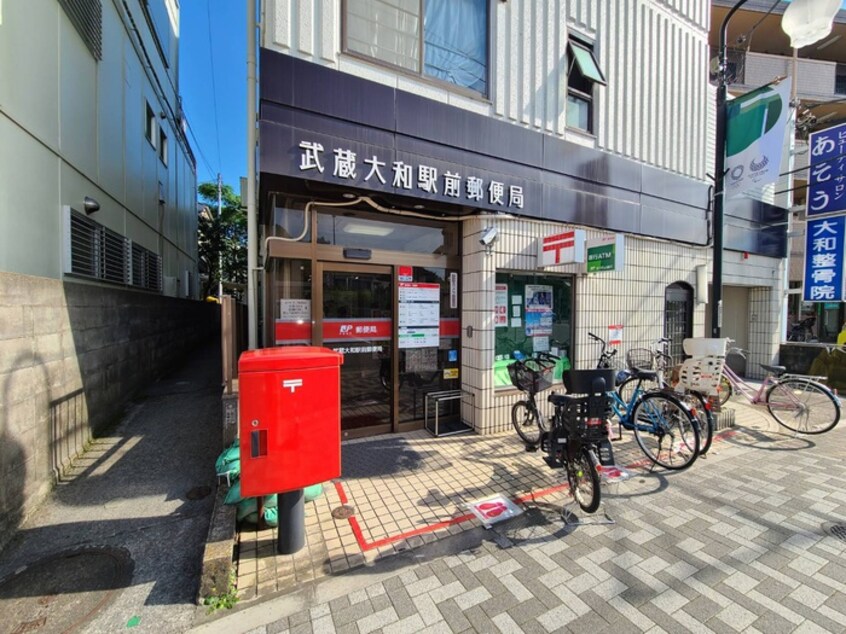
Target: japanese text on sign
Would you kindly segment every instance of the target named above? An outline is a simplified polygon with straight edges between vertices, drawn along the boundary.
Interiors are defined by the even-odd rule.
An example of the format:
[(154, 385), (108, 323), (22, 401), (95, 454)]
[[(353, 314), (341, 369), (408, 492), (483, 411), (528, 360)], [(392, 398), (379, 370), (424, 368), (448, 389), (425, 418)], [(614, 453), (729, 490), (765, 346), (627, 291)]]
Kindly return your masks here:
[(808, 219), (806, 231), (804, 302), (842, 301), (844, 297), (844, 229), (846, 229), (846, 215), (820, 219)]
[(390, 178), (392, 187), (407, 190), (417, 189), (424, 192), (472, 201), (484, 201), (490, 204), (524, 209), (524, 187), (492, 180), (488, 182), (478, 176), (470, 175), (464, 177), (457, 172), (445, 171), (440, 175), (438, 168), (421, 164), (416, 166), (395, 160), (390, 167), (375, 155), (359, 159), (355, 151), (341, 148), (333, 148), (330, 159), (321, 143), (303, 140), (298, 144), (301, 151), (299, 167), (301, 172), (315, 170), (323, 174), (332, 160), (332, 176), (339, 179), (356, 180), (363, 173), (363, 182), (376, 181), (385, 186)]
[(809, 181), (807, 200), (807, 216), (814, 216), (846, 211), (846, 123), (813, 133), (809, 138), (810, 158)]

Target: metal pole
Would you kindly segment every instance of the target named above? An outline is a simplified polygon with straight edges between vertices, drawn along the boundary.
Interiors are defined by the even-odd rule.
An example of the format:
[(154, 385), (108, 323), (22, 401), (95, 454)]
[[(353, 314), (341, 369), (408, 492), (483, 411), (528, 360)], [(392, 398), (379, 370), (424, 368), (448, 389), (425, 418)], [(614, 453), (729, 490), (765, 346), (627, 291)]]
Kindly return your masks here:
[(716, 116), (714, 210), (714, 245), (712, 279), (712, 294), (710, 306), (711, 324), (711, 336), (719, 339), (722, 325), (722, 293), (724, 190), (726, 135), (726, 104), (727, 98), (726, 65), (727, 48), (726, 44), (728, 23), (733, 15), (748, 0), (740, 0), (728, 13), (722, 23), (720, 32), (719, 63), (717, 83)]
[(247, 122), (247, 240), (248, 244), (247, 279), (248, 326), (248, 346), (251, 350), (257, 348), (257, 295), (255, 278), (258, 259), (257, 236), (256, 193), (256, 63), (257, 29), (256, 6), (255, 0), (247, 0)]
[(217, 183), (218, 187), (218, 208), (217, 212), (218, 220), (218, 230), (220, 234), (218, 265), (218, 276), (219, 280), (218, 289), (218, 298), (222, 301), (223, 291), (223, 284), (222, 280), (223, 276), (223, 256), (224, 240), (222, 220), (222, 178), (220, 173), (218, 173)]
[(304, 518), (304, 489), (277, 494), (277, 511), (278, 515), (277, 538), (277, 553), (282, 554), (294, 554), (303, 548), (305, 539)]

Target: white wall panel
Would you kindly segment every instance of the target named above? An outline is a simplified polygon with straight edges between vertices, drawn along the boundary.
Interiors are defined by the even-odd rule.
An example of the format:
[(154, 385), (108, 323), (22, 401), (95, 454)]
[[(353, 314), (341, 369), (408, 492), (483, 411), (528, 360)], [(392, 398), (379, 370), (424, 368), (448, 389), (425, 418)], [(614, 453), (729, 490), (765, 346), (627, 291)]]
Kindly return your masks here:
[(621, 0), (611, 4), (597, 0), (514, 0), (492, 3), (490, 100), (453, 99), (449, 87), (442, 89), (429, 82), (381, 68), (365, 73), (366, 62), (351, 63), (342, 53), (340, 3), (299, 0), (266, 0), (264, 46), (407, 90), (462, 107), (571, 139), (566, 127), (566, 42), (571, 31), (591, 40), (610, 85), (596, 88), (595, 136), (576, 135), (575, 140), (698, 179), (706, 178), (701, 157), (705, 152), (705, 112), (698, 104), (707, 99), (708, 85), (703, 62), (707, 64), (707, 39), (708, 3), (703, 0), (668, 1), (654, 0)]

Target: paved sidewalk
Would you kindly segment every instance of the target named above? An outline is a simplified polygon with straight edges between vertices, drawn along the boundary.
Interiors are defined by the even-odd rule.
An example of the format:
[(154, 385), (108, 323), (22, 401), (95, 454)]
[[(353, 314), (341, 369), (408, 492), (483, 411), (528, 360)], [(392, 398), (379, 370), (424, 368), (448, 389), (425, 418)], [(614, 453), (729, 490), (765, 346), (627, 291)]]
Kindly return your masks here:
[[(191, 626), (197, 609), (195, 604), (202, 553), (214, 500), (214, 461), (221, 445), (220, 352), (215, 343), (192, 353), (184, 365), (149, 387), (128, 407), (121, 421), (105, 436), (96, 438), (72, 470), (0, 555), (0, 634), (32, 632), (39, 634), (70, 631), (89, 632), (183, 632)], [(11, 575), (29, 570), (34, 573), (12, 579)]]
[(821, 437), (794, 437), (783, 434), (764, 412), (736, 404), (738, 429), (714, 444), (713, 454), (681, 473), (641, 471), (606, 500), (614, 525), (566, 527), (560, 515), (561, 500), (551, 496), (524, 500), (525, 514), (486, 530), (472, 524), (458, 533), (315, 582), (299, 584), (297, 590), (263, 602), (246, 602), (234, 611), (197, 627), (201, 632), (407, 632), (428, 631), (459, 632), (632, 632), (647, 631), (782, 632), (843, 631), (846, 620), (846, 544), (828, 531), (831, 525), (846, 527), (846, 469), (841, 458), (846, 448), (846, 430), (842, 426)]

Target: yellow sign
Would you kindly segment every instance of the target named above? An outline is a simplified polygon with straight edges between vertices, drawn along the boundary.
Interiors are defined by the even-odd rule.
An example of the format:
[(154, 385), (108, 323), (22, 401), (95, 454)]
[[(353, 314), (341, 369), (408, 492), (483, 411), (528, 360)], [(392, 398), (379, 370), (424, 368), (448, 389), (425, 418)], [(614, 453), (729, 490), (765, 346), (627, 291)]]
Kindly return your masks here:
[(459, 368), (445, 368), (443, 371), (443, 377), (445, 380), (450, 379), (459, 379)]

